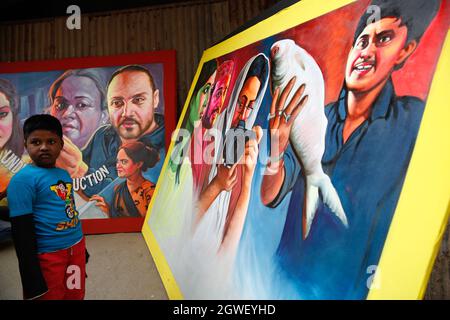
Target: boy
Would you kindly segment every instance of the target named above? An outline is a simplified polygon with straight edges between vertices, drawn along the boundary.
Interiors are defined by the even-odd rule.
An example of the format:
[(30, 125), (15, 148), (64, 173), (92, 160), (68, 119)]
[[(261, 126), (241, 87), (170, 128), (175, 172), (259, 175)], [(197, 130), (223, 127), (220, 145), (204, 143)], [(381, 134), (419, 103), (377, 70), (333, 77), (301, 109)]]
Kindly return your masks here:
[[(12, 234), (18, 259), (23, 291), (24, 299), (83, 299), (85, 292), (85, 267), (86, 259), (84, 238), (73, 198), (72, 179), (66, 171), (55, 167), (56, 161), (63, 147), (63, 138), (62, 127), (59, 121), (53, 116), (41, 114), (32, 116), (25, 121), (23, 129), (26, 149), (33, 162), (14, 175), (9, 184), (7, 193), (12, 229)], [(60, 191), (63, 184), (65, 193)]]

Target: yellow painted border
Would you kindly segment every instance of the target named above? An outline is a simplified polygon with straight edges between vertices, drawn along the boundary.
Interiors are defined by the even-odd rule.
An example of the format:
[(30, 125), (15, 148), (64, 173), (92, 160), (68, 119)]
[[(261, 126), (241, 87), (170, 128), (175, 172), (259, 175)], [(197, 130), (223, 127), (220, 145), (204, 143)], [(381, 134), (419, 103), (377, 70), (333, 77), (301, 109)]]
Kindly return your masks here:
[(449, 88), (450, 78), (450, 32), (447, 35), (436, 70), (426, 105), (417, 140), (394, 217), (390, 227), (379, 265), (378, 289), (372, 289), (369, 294), (368, 299), (422, 299), (427, 287), (427, 283), (437, 254), (450, 212), (450, 92)]
[(164, 286), (168, 295), (169, 299), (174, 300), (179, 300), (183, 299), (183, 296), (164, 256), (164, 254), (161, 250), (155, 238), (148, 225), (148, 223), (144, 223), (142, 231), (145, 240), (149, 248), (158, 271), (160, 275)]
[[(415, 299), (423, 297), (435, 257), (436, 257), (450, 211), (449, 199), (450, 181), (450, 139), (450, 126), (447, 121), (450, 117), (450, 92), (447, 87), (450, 82), (450, 37), (448, 34), (433, 80), (417, 141), (405, 182), (380, 261), (379, 268), (378, 289), (371, 289), (367, 299)], [(179, 129), (186, 114), (193, 90), (204, 63), (281, 32), (354, 2), (353, 0), (304, 0), (287, 8), (232, 37), (206, 50), (203, 54), (183, 108), (177, 127)], [(158, 182), (149, 207), (142, 231), (143, 235), (152, 255), (170, 299), (183, 299), (183, 295), (157, 242), (148, 224), (154, 201), (158, 195), (160, 183)], [(160, 175), (163, 176), (169, 160), (167, 156)], [(166, 155), (172, 152), (173, 144), (172, 142)]]

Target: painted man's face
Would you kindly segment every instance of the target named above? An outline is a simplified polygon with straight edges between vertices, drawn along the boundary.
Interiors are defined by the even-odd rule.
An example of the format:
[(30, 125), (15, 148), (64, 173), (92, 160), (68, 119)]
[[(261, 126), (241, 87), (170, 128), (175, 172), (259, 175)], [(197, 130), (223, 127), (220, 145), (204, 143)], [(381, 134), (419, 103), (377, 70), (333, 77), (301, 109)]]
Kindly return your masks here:
[(253, 106), (257, 97), (258, 93), (261, 83), (258, 77), (253, 76), (246, 79), (246, 80), (239, 94), (237, 103), (233, 117), (231, 126), (232, 128), (237, 127), (240, 120), (246, 121), (250, 115), (253, 109)]
[(231, 74), (226, 74), (215, 82), (213, 90), (211, 94), (209, 104), (205, 111), (204, 115), (203, 113), (202, 123), (205, 128), (210, 129), (213, 125), (218, 116), (223, 110), (223, 106), (230, 79), (231, 79)]
[(136, 139), (155, 130), (158, 126), (154, 120), (154, 109), (158, 106), (159, 100), (159, 90), (153, 90), (147, 74), (140, 71), (126, 71), (117, 75), (110, 83), (107, 96), (109, 113), (111, 122), (118, 132), (121, 138), (125, 140), (130, 139)]
[(141, 168), (142, 166), (142, 162), (136, 163), (130, 158), (127, 156), (126, 152), (122, 149), (120, 149), (117, 155), (117, 161), (116, 168), (118, 176), (118, 177), (123, 178), (127, 178), (133, 175), (138, 172)]
[(80, 148), (84, 147), (99, 126), (102, 118), (101, 95), (93, 80), (87, 77), (79, 76), (70, 76), (64, 79), (55, 94), (54, 102), (51, 107), (51, 114), (60, 120), (63, 128), (63, 133), (76, 145)]
[(13, 125), (13, 115), (11, 109), (10, 103), (5, 94), (0, 92), (0, 150), (4, 147), (10, 138), (12, 133)]
[(394, 18), (384, 18), (366, 26), (366, 27), (358, 37), (348, 56), (345, 77), (347, 87), (350, 91), (363, 92), (369, 91), (380, 85), (385, 83), (393, 71), (395, 66), (401, 64), (411, 54), (415, 47), (415, 40), (406, 47), (407, 31), (407, 26), (400, 26), (402, 20)]

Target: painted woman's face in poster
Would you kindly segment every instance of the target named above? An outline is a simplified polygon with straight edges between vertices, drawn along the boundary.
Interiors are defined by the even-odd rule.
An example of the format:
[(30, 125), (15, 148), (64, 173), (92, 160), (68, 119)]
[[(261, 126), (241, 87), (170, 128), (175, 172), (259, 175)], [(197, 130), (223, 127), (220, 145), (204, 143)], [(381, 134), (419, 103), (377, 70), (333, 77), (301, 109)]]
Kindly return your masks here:
[(124, 149), (120, 149), (117, 155), (117, 162), (116, 167), (118, 176), (121, 178), (127, 178), (135, 174), (140, 170), (142, 166), (142, 162), (136, 163), (127, 155)]
[(232, 61), (226, 61), (219, 66), (216, 72), (215, 80), (209, 100), (209, 102), (203, 114), (202, 120), (203, 128), (211, 129), (218, 116), (224, 109), (224, 105), (225, 99), (229, 86), (234, 65)]
[(205, 123), (205, 127), (208, 128), (212, 127), (216, 119), (222, 108), (226, 93), (227, 89), (227, 84), (230, 78), (231, 77), (227, 76), (219, 79), (215, 84), (210, 98), (209, 104), (204, 115)]
[(10, 107), (10, 103), (5, 94), (0, 92), (0, 150), (4, 147), (10, 138), (12, 133), (13, 121), (13, 116)]
[(59, 119), (62, 125), (64, 134), (79, 148), (83, 148), (97, 128), (102, 124), (104, 124), (107, 117), (106, 111), (101, 107), (102, 99), (101, 94), (93, 80), (87, 77), (79, 76), (70, 76), (63, 80), (60, 86), (57, 90), (51, 108), (51, 114)]

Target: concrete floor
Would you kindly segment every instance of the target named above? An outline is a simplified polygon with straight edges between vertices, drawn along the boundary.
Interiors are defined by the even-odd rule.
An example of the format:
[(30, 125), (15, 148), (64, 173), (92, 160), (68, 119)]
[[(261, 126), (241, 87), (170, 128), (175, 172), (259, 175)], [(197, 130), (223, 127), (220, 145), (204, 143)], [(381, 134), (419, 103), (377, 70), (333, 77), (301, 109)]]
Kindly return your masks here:
[[(111, 299), (123, 299), (132, 300), (136, 299), (151, 300), (157, 300), (168, 299), (155, 265), (141, 233), (122, 233), (124, 234), (92, 235), (86, 237), (88, 250), (90, 254), (90, 259), (87, 265), (86, 299), (96, 300)], [(8, 300), (22, 299), (21, 286), (17, 260), (13, 244), (10, 240), (0, 244), (0, 300), (10, 299)]]

